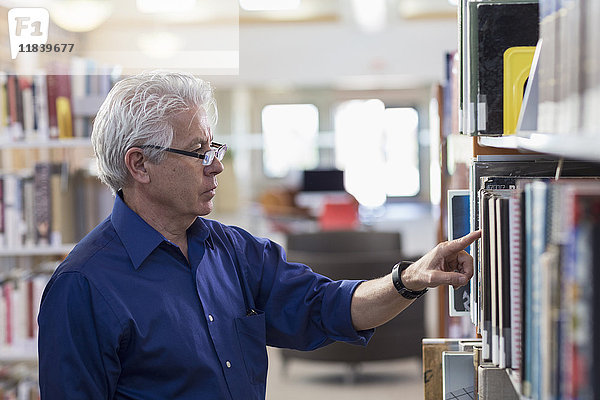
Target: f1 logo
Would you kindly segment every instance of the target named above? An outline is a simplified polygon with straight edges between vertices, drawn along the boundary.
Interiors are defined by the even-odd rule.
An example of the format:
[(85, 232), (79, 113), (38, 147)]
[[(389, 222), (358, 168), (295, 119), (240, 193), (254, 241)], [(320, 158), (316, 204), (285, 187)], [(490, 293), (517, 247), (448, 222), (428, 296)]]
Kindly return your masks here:
[(11, 52), (11, 56), (14, 60), (24, 45), (41, 45), (46, 44), (48, 39), (49, 19), (49, 12), (44, 8), (11, 8), (8, 13), (8, 18)]

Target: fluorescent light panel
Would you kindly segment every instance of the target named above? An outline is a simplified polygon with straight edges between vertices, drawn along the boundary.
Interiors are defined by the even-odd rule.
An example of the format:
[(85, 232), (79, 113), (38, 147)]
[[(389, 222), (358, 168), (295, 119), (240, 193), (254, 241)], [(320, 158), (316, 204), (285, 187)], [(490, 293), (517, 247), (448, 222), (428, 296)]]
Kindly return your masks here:
[(136, 6), (139, 11), (143, 13), (152, 13), (175, 12), (183, 12), (193, 10), (196, 4), (196, 0), (171, 0), (167, 1), (163, 0), (136, 0)]
[(359, 26), (365, 31), (370, 32), (380, 31), (385, 25), (387, 16), (387, 8), (385, 0), (352, 0), (351, 3), (354, 17)]
[(243, 9), (249, 11), (264, 11), (287, 10), (292, 10), (298, 8), (300, 4), (301, 0), (239, 0), (240, 6)]

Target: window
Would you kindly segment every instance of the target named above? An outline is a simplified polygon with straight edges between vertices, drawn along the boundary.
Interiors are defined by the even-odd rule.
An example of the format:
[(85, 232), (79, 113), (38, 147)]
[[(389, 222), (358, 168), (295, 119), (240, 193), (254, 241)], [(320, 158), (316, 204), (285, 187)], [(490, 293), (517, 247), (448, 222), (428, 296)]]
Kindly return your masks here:
[(274, 178), (286, 176), (290, 170), (301, 170), (315, 168), (318, 164), (317, 136), (319, 127), (319, 118), (317, 106), (310, 104), (284, 104), (282, 105), (268, 105), (263, 108), (262, 113), (263, 141), (264, 147), (263, 158), (265, 175)]
[(367, 100), (352, 100), (340, 104), (336, 110), (335, 117), (336, 167), (345, 170), (345, 186), (347, 191), (356, 197), (361, 204), (368, 207), (377, 207), (383, 205), (388, 197), (415, 196), (420, 192), (420, 182), (418, 158), (418, 112), (413, 108), (386, 108), (384, 103), (377, 98)]

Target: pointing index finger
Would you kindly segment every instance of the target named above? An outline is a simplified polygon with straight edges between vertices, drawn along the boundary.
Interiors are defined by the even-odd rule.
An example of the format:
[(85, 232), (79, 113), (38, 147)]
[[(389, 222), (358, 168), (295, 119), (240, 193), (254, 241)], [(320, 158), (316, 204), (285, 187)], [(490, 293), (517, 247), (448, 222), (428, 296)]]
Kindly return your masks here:
[(481, 237), (481, 230), (476, 230), (460, 238), (447, 242), (445, 249), (450, 252), (454, 253), (462, 250), (469, 246), (473, 242)]

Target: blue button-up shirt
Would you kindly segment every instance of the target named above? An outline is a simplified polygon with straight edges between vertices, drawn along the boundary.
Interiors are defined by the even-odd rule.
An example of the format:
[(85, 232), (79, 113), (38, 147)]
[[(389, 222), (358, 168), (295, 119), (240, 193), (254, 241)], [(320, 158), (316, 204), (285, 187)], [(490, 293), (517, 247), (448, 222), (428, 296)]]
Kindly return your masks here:
[(352, 326), (350, 310), (351, 297), (360, 281), (332, 281), (313, 272), (302, 264), (287, 262), (283, 249), (271, 241), (255, 237), (241, 229), (198, 217), (188, 230), (188, 261), (177, 247), (149, 225), (116, 196), (112, 214), (77, 245), (56, 271), (44, 292), (39, 317), (39, 375), (42, 400), (86, 399), (264, 399), (267, 367), (266, 345), (308, 350), (339, 340), (365, 345), (373, 331), (356, 332)]

